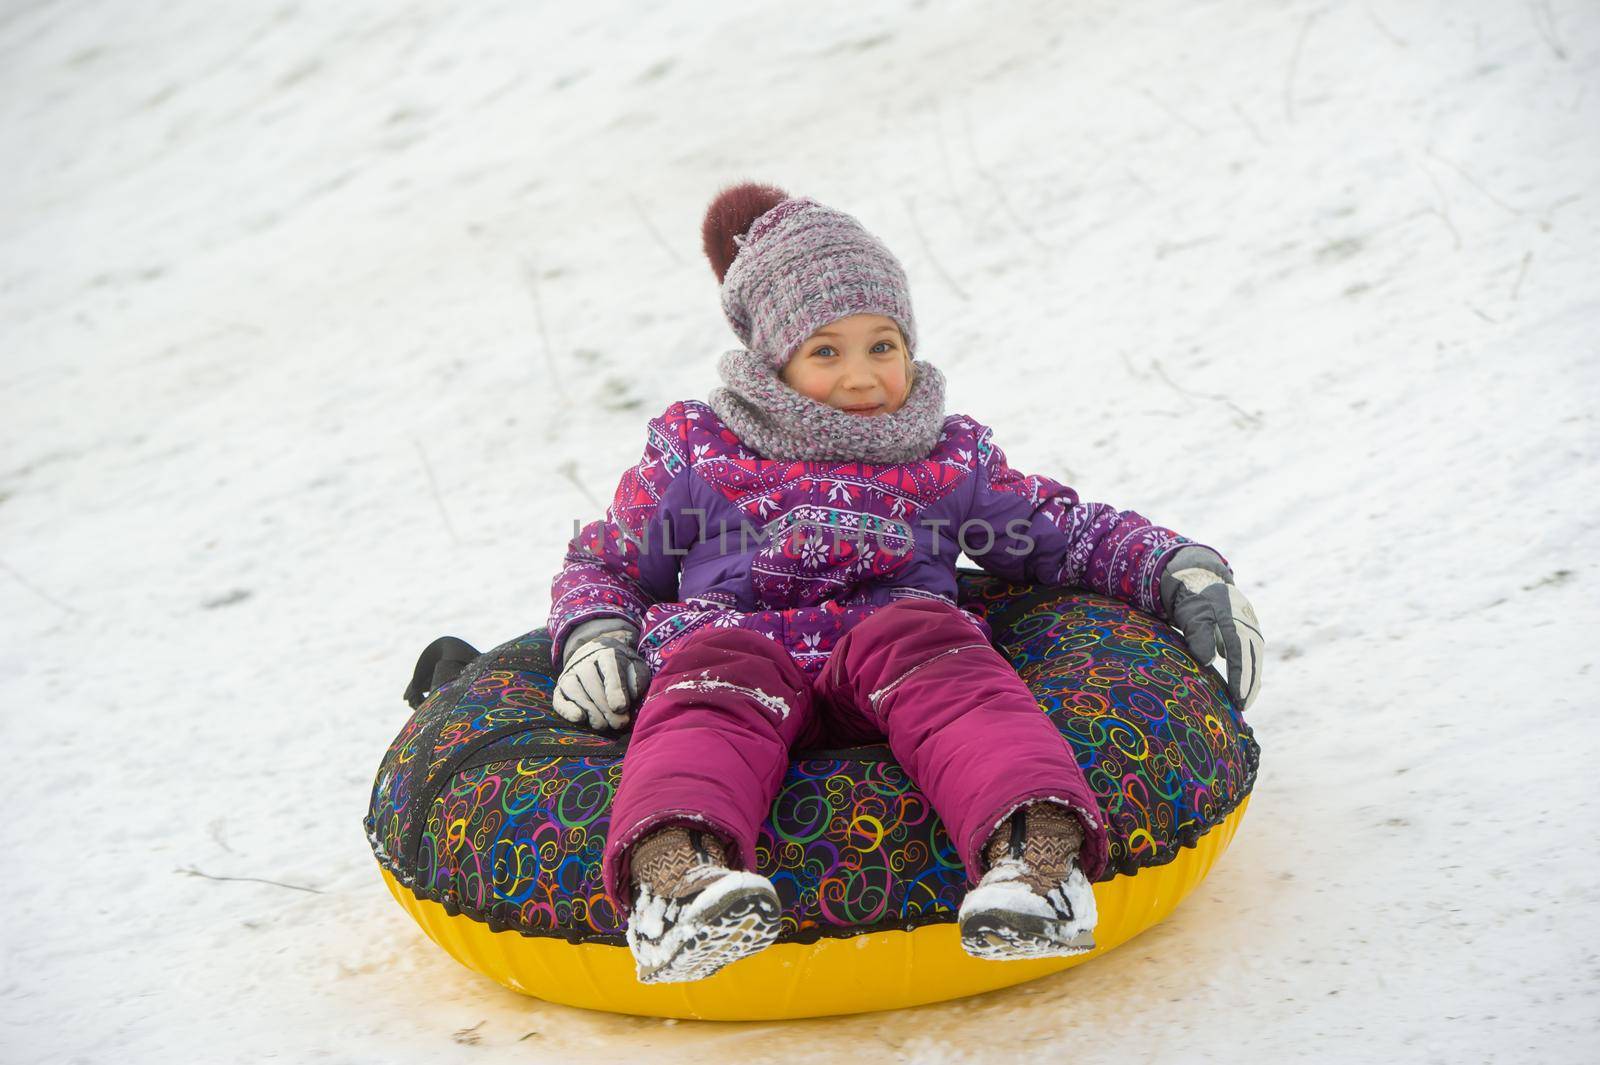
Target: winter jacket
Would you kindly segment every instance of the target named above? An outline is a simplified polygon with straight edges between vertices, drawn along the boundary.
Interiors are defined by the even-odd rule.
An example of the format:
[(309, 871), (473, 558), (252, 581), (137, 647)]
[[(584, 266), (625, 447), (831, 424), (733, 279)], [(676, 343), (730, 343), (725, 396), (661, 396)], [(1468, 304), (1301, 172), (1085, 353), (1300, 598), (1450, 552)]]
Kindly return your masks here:
[[(876, 608), (903, 597), (934, 598), (956, 603), (958, 556), (963, 553), (982, 569), (1016, 582), (1078, 586), (1119, 598), (1156, 617), (1164, 617), (1159, 588), (1165, 561), (1188, 539), (1137, 514), (1100, 503), (1081, 503), (1074, 490), (1048, 477), (1023, 474), (1009, 466), (990, 429), (966, 415), (948, 414), (934, 448), (924, 460), (893, 464), (769, 460), (747, 447), (704, 402), (677, 401), (650, 422), (643, 458), (623, 475), (607, 514), (576, 532), (553, 584), (549, 624), (557, 664), (568, 632), (583, 621), (615, 615), (640, 628), (640, 651), (658, 672), (678, 642), (706, 625), (747, 628), (779, 642), (809, 675), (821, 669), (839, 638)], [(982, 618), (965, 614), (985, 638), (993, 638)]]

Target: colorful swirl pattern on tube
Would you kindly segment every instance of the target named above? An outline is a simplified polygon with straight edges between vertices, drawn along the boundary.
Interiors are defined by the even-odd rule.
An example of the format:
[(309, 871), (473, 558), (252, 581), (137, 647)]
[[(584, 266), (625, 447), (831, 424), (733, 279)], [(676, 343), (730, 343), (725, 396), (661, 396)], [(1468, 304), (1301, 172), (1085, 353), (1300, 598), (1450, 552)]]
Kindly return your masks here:
[[(366, 826), (381, 866), (417, 896), (498, 928), (583, 942), (621, 943), (623, 925), (601, 890), (600, 859), (626, 740), (573, 727), (550, 711), (550, 638), (542, 628), (487, 653), (453, 683), (431, 694), (396, 738), (379, 769)], [(1168, 862), (1238, 807), (1253, 786), (1259, 750), (1216, 674), (1196, 665), (1173, 629), (1119, 601), (1075, 590), (1014, 585), (985, 574), (961, 571), (961, 605), (987, 618), (999, 643), (1076, 753), (1110, 826), (1111, 878)], [(882, 745), (841, 751), (797, 752), (757, 844), (757, 868), (777, 886), (784, 908), (781, 943), (954, 921), (965, 888), (961, 865), (938, 817)]]

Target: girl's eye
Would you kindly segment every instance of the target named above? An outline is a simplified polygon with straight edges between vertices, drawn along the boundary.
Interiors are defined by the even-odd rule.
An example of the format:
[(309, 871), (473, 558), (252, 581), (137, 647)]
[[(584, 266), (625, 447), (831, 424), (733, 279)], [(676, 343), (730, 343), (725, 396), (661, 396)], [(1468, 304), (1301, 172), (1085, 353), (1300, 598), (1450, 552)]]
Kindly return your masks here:
[(830, 353), (834, 350), (830, 347), (825, 345), (811, 351), (813, 356), (822, 356), (826, 353)]
[(882, 341), (873, 347), (883, 346), (885, 352), (894, 350), (894, 346), (893, 342), (887, 341)]

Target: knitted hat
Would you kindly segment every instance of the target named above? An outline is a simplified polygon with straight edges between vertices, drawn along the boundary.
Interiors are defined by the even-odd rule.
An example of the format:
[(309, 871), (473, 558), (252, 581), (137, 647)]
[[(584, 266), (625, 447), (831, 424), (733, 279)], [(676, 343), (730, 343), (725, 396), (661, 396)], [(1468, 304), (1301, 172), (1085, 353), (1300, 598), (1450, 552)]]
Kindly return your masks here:
[(849, 215), (805, 197), (792, 197), (771, 186), (745, 184), (725, 189), (710, 205), (703, 226), (704, 247), (721, 284), (722, 309), (743, 344), (766, 359), (773, 369), (781, 369), (798, 348), (816, 329), (854, 314), (879, 314), (893, 319), (902, 331), (909, 355), (914, 357), (916, 337), (907, 281), (901, 264), (882, 242)]

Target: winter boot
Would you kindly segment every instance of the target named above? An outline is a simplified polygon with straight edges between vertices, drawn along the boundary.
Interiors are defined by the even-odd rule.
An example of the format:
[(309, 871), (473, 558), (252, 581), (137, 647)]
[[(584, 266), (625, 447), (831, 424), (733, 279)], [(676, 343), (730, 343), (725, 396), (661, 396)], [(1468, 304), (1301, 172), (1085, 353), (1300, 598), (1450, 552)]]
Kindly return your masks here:
[(978, 958), (1001, 960), (1076, 955), (1092, 950), (1097, 913), (1091, 886), (1077, 864), (1084, 833), (1075, 815), (1057, 803), (1035, 802), (1018, 809), (992, 836), (983, 852), (990, 869), (964, 899), (958, 918), (963, 950)]
[(781, 905), (770, 880), (751, 872), (727, 868), (725, 845), (714, 835), (694, 828), (668, 827), (654, 832), (635, 844), (631, 863), (634, 898), (625, 936), (636, 963), (638, 981), (645, 984), (690, 981), (708, 977), (726, 965), (773, 943), (780, 928)]

